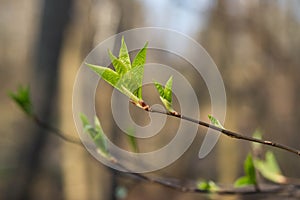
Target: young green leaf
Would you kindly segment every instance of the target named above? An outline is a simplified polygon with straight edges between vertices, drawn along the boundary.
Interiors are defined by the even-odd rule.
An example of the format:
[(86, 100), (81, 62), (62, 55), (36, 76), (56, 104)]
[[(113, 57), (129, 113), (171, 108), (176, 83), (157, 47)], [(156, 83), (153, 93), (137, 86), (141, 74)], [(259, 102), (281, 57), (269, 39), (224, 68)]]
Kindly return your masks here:
[(83, 126), (85, 132), (88, 133), (97, 147), (99, 151), (99, 153), (105, 157), (109, 157), (109, 153), (107, 145), (106, 137), (104, 134), (100, 124), (99, 120), (95, 115), (95, 127), (92, 126), (89, 122), (89, 121), (85, 115), (81, 113), (80, 116)]
[(132, 93), (139, 99), (142, 100), (141, 87), (142, 85), (144, 68), (143, 66), (140, 66), (130, 69), (126, 74), (125, 73), (119, 81), (117, 85), (117, 87), (123, 86)]
[(225, 129), (221, 123), (218, 121), (220, 120), (218, 120), (211, 115), (208, 115), (208, 117), (212, 124), (222, 129)]
[(17, 93), (10, 92), (9, 95), (15, 102), (27, 115), (31, 115), (33, 114), (33, 110), (32, 105), (30, 98), (30, 91), (28, 86), (20, 86), (16, 92)]
[(143, 66), (145, 63), (146, 59), (146, 55), (148, 43), (148, 41), (144, 46), (137, 54), (132, 63), (132, 68), (134, 68), (138, 66)]
[(124, 64), (126, 63), (124, 63), (119, 59), (114, 56), (110, 50), (108, 51), (110, 59), (116, 71), (119, 75), (122, 75), (126, 73), (130, 68), (130, 65), (129, 67)]
[(119, 57), (120, 61), (123, 62), (127, 69), (130, 69), (131, 68), (131, 64), (129, 55), (128, 51), (127, 46), (124, 40), (124, 36), (122, 36), (121, 47), (120, 46)]
[(144, 70), (144, 66), (146, 59), (146, 55), (147, 51), (148, 41), (144, 46), (138, 53), (134, 59), (132, 65), (132, 70), (137, 67), (141, 68), (140, 73), (136, 76), (140, 79), (137, 83), (139, 84), (139, 86), (134, 92), (135, 95), (140, 99), (142, 99), (142, 90), (141, 85), (142, 87), (142, 82)]
[(134, 152), (137, 153), (139, 152), (136, 138), (134, 135), (134, 129), (132, 128), (127, 130), (128, 140), (131, 147)]
[(164, 90), (164, 97), (172, 106), (172, 87), (173, 77), (171, 76), (166, 83)]
[(172, 76), (171, 76), (166, 83), (165, 87), (163, 87), (160, 83), (156, 82), (154, 82), (156, 88), (160, 95), (160, 98), (166, 109), (170, 112), (174, 112), (173, 108), (172, 107)]
[(255, 159), (254, 162), (255, 166), (257, 169), (262, 175), (265, 178), (276, 183), (284, 183), (286, 182), (286, 178), (283, 176), (281, 171), (274, 154), (270, 151), (267, 151), (265, 155), (265, 160)]
[(256, 183), (256, 173), (251, 153), (250, 155), (249, 153), (244, 163), (244, 166), (245, 176), (241, 177), (235, 181), (234, 185), (236, 186), (234, 187), (242, 187), (251, 185), (255, 185)]
[(159, 93), (160, 97), (164, 97), (164, 88), (160, 83), (156, 82), (154, 82), (156, 88)]
[(105, 67), (94, 65), (86, 63), (87, 66), (89, 67), (101, 77), (107, 82), (114, 87), (116, 86), (120, 78), (119, 74), (112, 70), (112, 69)]
[(173, 107), (172, 109), (172, 104), (168, 101), (165, 99), (161, 97), (160, 98), (160, 99), (164, 105), (166, 109), (170, 112), (174, 112)]

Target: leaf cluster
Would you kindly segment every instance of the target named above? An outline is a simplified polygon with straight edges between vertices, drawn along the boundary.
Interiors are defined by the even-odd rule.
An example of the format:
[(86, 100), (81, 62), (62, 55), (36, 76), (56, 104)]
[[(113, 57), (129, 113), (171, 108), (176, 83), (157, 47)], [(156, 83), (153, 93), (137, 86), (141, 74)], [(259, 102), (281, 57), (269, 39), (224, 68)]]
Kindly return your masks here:
[(142, 98), (142, 84), (144, 69), (145, 59), (146, 61), (147, 42), (144, 46), (137, 54), (131, 63), (127, 47), (123, 37), (122, 36), (122, 40), (118, 58), (112, 54), (112, 53), (109, 49), (108, 52), (110, 59), (115, 70), (105, 67), (86, 63), (87, 66), (95, 72), (101, 77), (108, 83), (130, 98), (135, 104), (141, 106)]

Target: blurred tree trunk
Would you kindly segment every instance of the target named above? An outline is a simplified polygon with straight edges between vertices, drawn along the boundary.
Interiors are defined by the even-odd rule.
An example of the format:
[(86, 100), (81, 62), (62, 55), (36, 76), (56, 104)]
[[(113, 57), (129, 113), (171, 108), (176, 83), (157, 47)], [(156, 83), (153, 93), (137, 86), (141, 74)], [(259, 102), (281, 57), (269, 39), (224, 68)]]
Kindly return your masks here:
[[(144, 19), (143, 21), (143, 16), (140, 2), (133, 1), (127, 0), (115, 0), (118, 10), (118, 24), (116, 28), (116, 34), (139, 26), (142, 26)], [(117, 179), (117, 175), (118, 174), (113, 171), (111, 171), (112, 175), (111, 176), (111, 181), (110, 196), (106, 198), (110, 200), (115, 200), (117, 199), (116, 194), (116, 190), (119, 184), (120, 184)], [(116, 125), (111, 125), (111, 130), (110, 128), (111, 136), (111, 137), (115, 144), (117, 144), (121, 142), (118, 136), (118, 135), (122, 134), (119, 130)], [(111, 122), (115, 123), (114, 122), (114, 119), (112, 117)], [(115, 45), (118, 46), (117, 42)]]
[[(222, 74), (230, 67), (231, 63), (231, 59), (233, 51), (231, 42), (232, 42), (234, 35), (235, 28), (231, 20), (227, 10), (229, 2), (224, 1), (220, 0), (216, 0), (215, 6), (212, 9), (210, 15), (208, 19), (207, 26), (201, 38), (202, 43), (213, 59), (220, 70)], [(218, 182), (227, 183), (232, 183), (236, 176), (237, 170), (238, 172), (236, 165), (230, 165), (229, 163), (237, 163), (237, 154), (233, 153), (237, 147), (236, 141), (228, 139), (221, 135), (217, 147), (218, 155), (214, 165), (218, 166), (217, 169)], [(226, 123), (227, 127), (233, 127), (237, 125), (234, 123), (235, 119)], [(226, 82), (227, 77), (223, 76)], [(229, 111), (231, 105), (229, 104)], [(235, 115), (229, 116), (234, 117)], [(227, 113), (227, 115), (231, 113)]]
[[(56, 91), (58, 83), (58, 66), (60, 54), (64, 37), (64, 32), (68, 24), (72, 5), (72, 0), (45, 0), (43, 3), (40, 31), (37, 41), (37, 51), (35, 57), (35, 63), (31, 85), (33, 94), (33, 103), (35, 107), (35, 111), (40, 118), (47, 122), (51, 120), (53, 112), (55, 110), (56, 95)], [(20, 162), (17, 177), (18, 182), (12, 183), (11, 188), (8, 193), (8, 199), (32, 199), (32, 192), (36, 177), (40, 170), (41, 162), (44, 158), (42, 157), (44, 148), (47, 143), (48, 133), (38, 128), (35, 128), (27, 146), (24, 146), (20, 156)], [(49, 199), (60, 199), (55, 197), (56, 193), (53, 193)], [(57, 183), (53, 187), (59, 188), (59, 179)], [(46, 189), (52, 191), (54, 188), (48, 188)]]
[[(72, 117), (72, 93), (77, 71), (83, 60), (93, 48), (106, 38), (115, 34), (120, 18), (118, 14), (119, 6), (112, 1), (106, 0), (99, 0), (101, 1), (89, 2), (80, 1), (76, 2), (76, 14), (77, 20), (72, 23), (67, 33), (68, 36), (65, 42), (61, 63), (60, 105), (61, 126), (63, 130), (67, 130), (67, 132), (76, 135), (76, 131)], [(64, 199), (115, 199), (114, 175), (109, 171), (83, 148), (65, 143), (62, 149), (62, 160), (61, 160), (63, 175)], [(107, 94), (102, 89), (100, 95)], [(82, 83), (88, 87), (89, 83)], [(101, 123), (107, 118), (101, 119)], [(110, 112), (109, 106), (106, 111)], [(84, 100), (87, 97), (81, 96)], [(88, 104), (89, 99), (85, 100)]]
[(134, 28), (143, 26), (144, 20), (143, 16), (143, 12), (142, 8), (141, 3), (137, 1), (123, 0), (116, 0), (119, 6), (120, 10), (120, 20), (117, 32), (118, 33)]

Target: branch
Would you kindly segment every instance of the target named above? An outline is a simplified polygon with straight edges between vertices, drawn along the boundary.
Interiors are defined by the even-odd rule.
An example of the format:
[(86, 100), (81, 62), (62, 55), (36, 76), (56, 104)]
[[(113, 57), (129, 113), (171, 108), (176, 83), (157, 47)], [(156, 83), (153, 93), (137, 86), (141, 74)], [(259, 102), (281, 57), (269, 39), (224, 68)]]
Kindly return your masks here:
[[(218, 185), (218, 190), (211, 191), (213, 190), (200, 189), (196, 187), (196, 183), (193, 183), (192, 186), (187, 186), (178, 183), (181, 182), (177, 179), (159, 178), (155, 178), (147, 176), (143, 174), (132, 172), (125, 167), (115, 158), (111, 156), (108, 159), (110, 163), (117, 165), (125, 171), (128, 172), (121, 172), (106, 166), (106, 168), (117, 173), (131, 177), (135, 179), (145, 181), (143, 182), (158, 184), (163, 186), (169, 188), (176, 190), (180, 192), (193, 193), (213, 194), (224, 195), (239, 195), (262, 194), (286, 194), (290, 196), (293, 191), (297, 191), (300, 189), (300, 185), (290, 184), (260, 184), (258, 190), (253, 186), (239, 188), (229, 187), (222, 187)], [(33, 115), (32, 119), (33, 119), (36, 124), (42, 128), (49, 131), (59, 137), (65, 141), (79, 146), (84, 147), (81, 142), (77, 139), (69, 136), (59, 129), (48, 124), (39, 119), (37, 116)], [(195, 123), (196, 120), (191, 119), (180, 115), (174, 115), (166, 113), (161, 111), (157, 111), (150, 109), (149, 112), (165, 114), (181, 118)], [(219, 128), (207, 124), (209, 128), (214, 127), (211, 129), (219, 130)], [(200, 123), (206, 124), (204, 121)]]
[(82, 142), (79, 139), (75, 138), (63, 133), (62, 131), (55, 127), (51, 126), (48, 124), (39, 119), (36, 115), (35, 116), (34, 114), (30, 116), (37, 125), (42, 128), (49, 131), (62, 139), (70, 143), (76, 144), (82, 146)]
[(237, 139), (253, 142), (275, 147), (298, 155), (299, 157), (300, 155), (300, 151), (297, 149), (278, 143), (272, 141), (264, 140), (259, 139), (247, 136), (228, 130), (221, 128), (211, 124), (182, 115), (180, 113), (176, 112), (170, 112), (158, 110), (153, 109), (153, 108), (146, 109), (142, 109), (148, 112), (149, 112), (162, 114), (175, 117), (181, 119), (209, 128), (210, 128), (232, 138)]

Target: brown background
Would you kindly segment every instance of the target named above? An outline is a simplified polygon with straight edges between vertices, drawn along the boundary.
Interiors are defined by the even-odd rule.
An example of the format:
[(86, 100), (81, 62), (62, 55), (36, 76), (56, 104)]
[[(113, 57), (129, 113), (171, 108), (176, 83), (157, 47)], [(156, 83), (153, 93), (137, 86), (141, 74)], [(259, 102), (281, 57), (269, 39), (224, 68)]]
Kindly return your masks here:
[[(11, 101), (7, 96), (8, 90), (14, 90), (20, 85), (29, 84), (32, 90), (34, 104), (39, 115), (46, 121), (59, 127), (72, 136), (77, 137), (72, 115), (72, 89), (77, 70), (84, 58), (93, 47), (111, 35), (128, 29), (145, 26), (159, 26), (173, 29), (186, 33), (203, 45), (218, 66), (225, 83), (228, 105), (225, 126), (250, 136), (257, 127), (264, 131), (265, 137), (299, 149), (300, 93), (300, 30), (299, 1), (240, 1), (236, 0), (192, 1), (170, 1), (102, 0), (96, 1), (60, 0), (22, 0), (16, 1), (0, 0), (0, 77), (1, 133), (0, 148), (0, 199), (116, 199), (115, 192), (120, 187), (125, 188), (128, 193), (125, 199), (207, 199), (211, 197), (197, 194), (184, 194), (156, 185), (142, 183), (126, 178), (117, 177), (99, 163), (84, 149), (68, 143), (37, 128)], [(223, 184), (230, 184), (243, 173), (242, 163), (251, 146), (248, 142), (236, 141), (222, 136), (216, 147), (209, 156), (202, 160), (197, 159), (197, 153), (203, 137), (204, 129), (200, 128), (197, 138), (187, 153), (172, 165), (156, 173), (187, 180), (210, 179)], [(179, 66), (183, 73), (188, 76), (200, 99), (201, 118), (207, 121), (206, 116), (209, 112), (209, 103), (206, 89), (200, 77), (195, 76), (186, 62), (174, 59), (166, 61), (170, 65)], [(296, 156), (273, 148), (285, 175), (299, 178), (300, 159)], [(152, 141), (153, 148), (161, 146), (170, 139), (178, 121), (173, 120), (165, 130), (166, 134)], [(114, 135), (122, 134), (115, 127), (110, 115), (102, 111), (99, 115), (105, 126)], [(98, 93), (97, 106), (101, 107), (108, 97), (100, 94), (105, 94), (112, 89), (108, 86)], [(155, 61), (160, 55), (156, 52), (149, 52), (148, 61)], [(127, 144), (125, 136), (120, 136), (118, 143), (125, 148)], [(254, 198), (273, 199), (276, 197), (259, 196)], [(241, 197), (226, 197), (227, 199), (241, 199)], [(212, 197), (224, 199), (225, 197)]]

